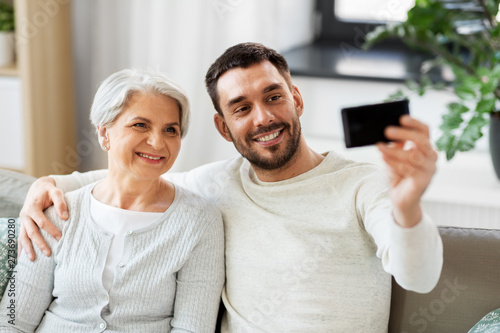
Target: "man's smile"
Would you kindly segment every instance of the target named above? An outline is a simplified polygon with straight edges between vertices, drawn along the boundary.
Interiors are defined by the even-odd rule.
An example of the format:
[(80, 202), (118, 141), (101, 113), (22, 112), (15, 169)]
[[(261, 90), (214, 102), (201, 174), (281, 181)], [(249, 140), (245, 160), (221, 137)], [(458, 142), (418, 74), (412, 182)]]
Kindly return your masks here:
[(282, 130), (281, 128), (281, 130), (277, 130), (271, 133), (263, 134), (263, 135), (256, 138), (255, 137), (255, 141), (262, 142), (268, 142), (276, 138), (281, 134)]

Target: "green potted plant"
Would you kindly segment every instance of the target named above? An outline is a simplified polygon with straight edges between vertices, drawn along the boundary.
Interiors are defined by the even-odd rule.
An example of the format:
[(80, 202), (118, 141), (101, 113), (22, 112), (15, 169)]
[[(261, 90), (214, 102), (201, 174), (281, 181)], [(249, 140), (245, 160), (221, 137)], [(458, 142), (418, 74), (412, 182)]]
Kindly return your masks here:
[[(500, 114), (499, 110), (500, 92), (500, 26), (497, 20), (500, 0), (415, 0), (415, 6), (408, 11), (405, 22), (380, 26), (366, 36), (364, 47), (368, 48), (381, 41), (390, 38), (398, 38), (411, 47), (427, 51), (436, 57), (422, 65), (418, 81), (407, 82), (407, 87), (423, 96), (428, 89), (451, 89), (458, 99), (450, 104), (442, 117), (441, 136), (435, 143), (438, 149), (445, 152), (448, 160), (452, 159), (457, 151), (463, 152), (474, 148), (477, 140), (483, 136), (486, 126), (490, 123), (490, 151), (497, 176), (500, 180)], [(430, 70), (437, 67), (448, 67), (453, 72), (453, 79), (448, 82), (439, 82), (431, 79)], [(395, 96), (405, 94), (399, 91)]]
[(4, 2), (0, 2), (0, 67), (9, 65), (14, 62), (15, 54), (14, 31), (15, 27), (14, 10), (13, 6)]

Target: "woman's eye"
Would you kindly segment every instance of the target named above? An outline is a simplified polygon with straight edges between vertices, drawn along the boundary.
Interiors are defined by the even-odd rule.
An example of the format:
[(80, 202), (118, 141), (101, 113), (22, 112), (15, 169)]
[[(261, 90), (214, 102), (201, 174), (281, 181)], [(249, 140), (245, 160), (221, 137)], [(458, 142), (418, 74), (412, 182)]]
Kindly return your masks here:
[(164, 131), (170, 134), (177, 134), (177, 129), (174, 127), (169, 127), (164, 130)]
[(146, 126), (146, 124), (144, 123), (137, 123), (132, 126), (134, 127), (145, 128)]

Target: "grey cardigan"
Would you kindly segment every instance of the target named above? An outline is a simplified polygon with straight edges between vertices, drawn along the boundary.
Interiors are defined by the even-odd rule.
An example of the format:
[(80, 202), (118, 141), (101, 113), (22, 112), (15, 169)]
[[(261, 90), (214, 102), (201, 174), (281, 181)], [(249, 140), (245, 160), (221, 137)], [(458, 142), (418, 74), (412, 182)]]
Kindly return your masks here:
[[(36, 248), (37, 259), (31, 263), (23, 252), (16, 267), (14, 275), (15, 296), (5, 293), (0, 305), (0, 332), (142, 332), (213, 332), (224, 278), (224, 246), (222, 218), (218, 210), (202, 198), (177, 186), (174, 202), (158, 221), (144, 228), (129, 231), (125, 239), (123, 258), (117, 269), (112, 287), (107, 294), (102, 284), (102, 273), (112, 236), (97, 226), (90, 217), (91, 184), (66, 195), (70, 216), (69, 222), (59, 220), (52, 206), (46, 212), (47, 216), (62, 232), (63, 238), (58, 242), (42, 231), (53, 251), (52, 256), (46, 257)], [(101, 315), (101, 310), (109, 301), (110, 315)]]

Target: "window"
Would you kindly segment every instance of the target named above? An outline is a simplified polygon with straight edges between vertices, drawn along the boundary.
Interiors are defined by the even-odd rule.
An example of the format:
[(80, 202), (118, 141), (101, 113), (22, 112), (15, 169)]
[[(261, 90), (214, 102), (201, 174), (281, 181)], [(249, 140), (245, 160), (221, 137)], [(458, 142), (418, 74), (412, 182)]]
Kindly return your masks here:
[(362, 51), (362, 46), (365, 40), (365, 36), (377, 26), (390, 22), (404, 21), (408, 10), (414, 6), (416, 0), (316, 0), (316, 11), (318, 19), (318, 32), (315, 39), (311, 44), (296, 48), (286, 53), (286, 57), (293, 75), (371, 80), (382, 80), (400, 82), (410, 79), (417, 79), (422, 62), (431, 58), (428, 54), (420, 51), (411, 50), (400, 40), (396, 38), (387, 40), (377, 44), (367, 51)]
[(414, 5), (415, 0), (317, 0), (317, 10), (321, 18), (320, 31), (318, 41), (325, 42), (336, 40), (350, 41), (358, 44), (363, 37), (376, 26), (388, 22), (400, 22), (405, 20), (407, 11)]
[(339, 21), (364, 22), (384, 23), (385, 22), (401, 22), (406, 20), (406, 12), (415, 5), (415, 0), (335, 0), (334, 14)]

